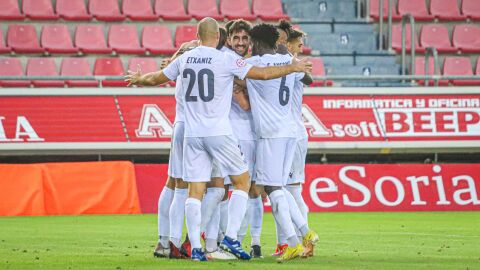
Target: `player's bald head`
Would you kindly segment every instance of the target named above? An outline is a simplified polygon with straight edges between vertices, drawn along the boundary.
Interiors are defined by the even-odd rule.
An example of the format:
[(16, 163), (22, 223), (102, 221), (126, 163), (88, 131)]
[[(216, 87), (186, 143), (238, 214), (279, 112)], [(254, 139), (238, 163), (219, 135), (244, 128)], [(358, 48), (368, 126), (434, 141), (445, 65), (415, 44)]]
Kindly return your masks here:
[(207, 17), (203, 19), (198, 23), (198, 36), (201, 41), (209, 41), (217, 39), (219, 35), (219, 27), (218, 23), (215, 19), (208, 17)]

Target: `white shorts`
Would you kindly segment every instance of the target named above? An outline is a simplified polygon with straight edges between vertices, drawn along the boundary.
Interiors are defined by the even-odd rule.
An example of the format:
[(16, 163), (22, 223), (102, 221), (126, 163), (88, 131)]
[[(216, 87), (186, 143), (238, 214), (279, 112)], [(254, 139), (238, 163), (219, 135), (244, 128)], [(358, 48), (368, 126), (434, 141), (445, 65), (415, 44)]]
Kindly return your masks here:
[(305, 181), (305, 167), (308, 145), (308, 138), (303, 138), (296, 141), (294, 157), (287, 184), (291, 184), (304, 183)]
[[(252, 177), (255, 163), (256, 147), (256, 141), (254, 140), (238, 140), (238, 146), (240, 150), (244, 156), (246, 161), (247, 161), (248, 169), (250, 177)], [(227, 185), (231, 185), (231, 181), (230, 177), (225, 177), (224, 184)]]
[(185, 122), (175, 122), (174, 128), (171, 140), (171, 146), (169, 159), (168, 170), (168, 176), (175, 178), (183, 178), (183, 154), (184, 134), (184, 130)]
[(184, 181), (191, 182), (209, 182), (212, 175), (213, 163), (216, 162), (222, 175), (239, 175), (248, 171), (247, 163), (239, 148), (237, 142), (232, 135), (224, 135), (222, 136), (200, 137), (185, 137), (184, 144), (184, 150), (183, 171)]
[(256, 159), (254, 173), (254, 179), (257, 185), (270, 186), (286, 186), (292, 164), (295, 149), (296, 139), (294, 138), (269, 138), (267, 139), (258, 139), (257, 144)]

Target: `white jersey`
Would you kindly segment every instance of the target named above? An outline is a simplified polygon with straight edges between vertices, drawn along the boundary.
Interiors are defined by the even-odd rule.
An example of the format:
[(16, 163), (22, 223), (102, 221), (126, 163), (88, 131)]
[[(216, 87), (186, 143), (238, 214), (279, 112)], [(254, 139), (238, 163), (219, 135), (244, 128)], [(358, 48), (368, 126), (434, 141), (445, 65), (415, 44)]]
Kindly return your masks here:
[(292, 110), (294, 118), (297, 128), (297, 138), (300, 139), (304, 138), (308, 138), (308, 134), (303, 120), (302, 111), (304, 87), (303, 83), (301, 81), (302, 78), (298, 78), (298, 80), (295, 80), (294, 87), (292, 95)]
[(236, 58), (229, 53), (225, 53), (211, 47), (199, 46), (176, 59), (162, 71), (169, 79), (173, 79), (181, 75), (182, 90), (184, 94), (185, 114), (185, 137), (202, 137), (226, 135), (232, 134), (232, 130), (229, 119), (233, 89), (233, 85), (234, 75), (243, 80), (252, 66), (241, 59)]
[[(293, 73), (284, 77), (265, 81), (247, 79), (247, 85), (252, 111), (256, 135), (262, 138), (271, 138), (296, 137), (297, 131), (294, 118), (292, 114), (292, 104), (291, 97), (295, 82), (298, 78), (302, 79), (305, 73)], [(246, 60), (250, 64), (261, 67), (272, 66), (279, 66), (291, 64), (292, 57), (288, 55), (274, 54), (266, 54), (262, 56), (255, 56)]]
[(175, 119), (174, 123), (180, 122), (184, 122), (185, 120), (184, 101), (183, 87), (182, 86), (181, 76), (178, 76), (176, 82), (175, 90), (176, 110)]
[[(241, 108), (239, 104), (232, 98), (231, 110), (229, 116), (233, 129), (235, 130), (234, 135), (238, 140), (255, 140), (254, 130), (253, 123), (253, 117), (250, 109), (248, 112)], [(241, 58), (236, 52), (225, 46), (221, 49), (227, 53), (231, 53), (234, 57)]]

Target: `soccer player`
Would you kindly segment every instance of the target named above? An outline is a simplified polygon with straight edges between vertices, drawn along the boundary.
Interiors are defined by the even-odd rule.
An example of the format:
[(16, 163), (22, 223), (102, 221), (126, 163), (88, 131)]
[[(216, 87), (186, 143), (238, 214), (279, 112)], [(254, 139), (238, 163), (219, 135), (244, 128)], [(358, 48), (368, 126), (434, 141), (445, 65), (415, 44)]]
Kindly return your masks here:
[[(291, 97), (295, 81), (305, 78), (305, 73), (295, 73), (276, 79), (262, 81), (251, 79), (246, 80), (249, 93), (255, 129), (255, 133), (259, 136), (256, 155), (255, 177), (257, 185), (263, 186), (272, 204), (272, 211), (281, 232), (285, 235), (288, 246), (279, 261), (289, 260), (301, 256), (305, 248), (296, 236), (294, 224), (299, 228), (305, 241), (313, 242), (319, 238), (308, 226), (298, 210), (294, 212), (296, 205), (290, 205), (283, 188), (287, 182), (293, 159), (297, 133), (295, 121), (292, 115)], [(290, 55), (282, 55), (275, 52), (276, 44), (279, 34), (273, 25), (261, 24), (254, 27), (251, 32), (253, 57), (246, 61), (255, 66), (283, 66), (295, 61)]]
[(168, 67), (163, 70), (142, 75), (139, 71), (135, 73), (130, 71), (125, 80), (131, 84), (140, 83), (150, 85), (156, 85), (161, 84), (181, 76), (183, 90), (185, 94), (185, 124), (184, 159), (183, 177), (185, 181), (189, 182), (189, 196), (185, 207), (188, 231), (192, 247), (192, 259), (202, 261), (207, 260), (201, 248), (200, 237), (201, 207), (201, 201), (211, 174), (213, 161), (217, 161), (221, 171), (229, 175), (235, 189), (232, 194), (229, 204), (229, 211), (226, 235), (221, 244), (222, 249), (226, 250), (241, 259), (250, 259), (249, 254), (244, 251), (237, 239), (237, 234), (246, 210), (250, 185), (248, 169), (234, 138), (228, 117), (230, 110), (233, 88), (234, 75), (241, 79), (248, 78), (259, 80), (267, 80), (281, 77), (294, 72), (305, 72), (311, 70), (311, 63), (305, 60), (295, 61), (288, 65), (276, 67), (254, 67), (241, 59), (237, 59), (230, 54), (224, 53), (215, 49), (219, 40), (219, 28), (216, 20), (206, 17), (199, 22), (197, 35), (200, 41), (200, 46), (186, 53), (172, 62)]

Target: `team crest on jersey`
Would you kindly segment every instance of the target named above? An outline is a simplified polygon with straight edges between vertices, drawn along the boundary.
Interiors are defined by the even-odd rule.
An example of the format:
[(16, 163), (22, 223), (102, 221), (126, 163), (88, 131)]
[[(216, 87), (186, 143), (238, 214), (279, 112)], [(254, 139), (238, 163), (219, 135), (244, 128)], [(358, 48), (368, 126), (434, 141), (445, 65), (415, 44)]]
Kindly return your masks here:
[(239, 67), (243, 67), (247, 64), (246, 63), (243, 59), (237, 59), (236, 62), (237, 66)]

